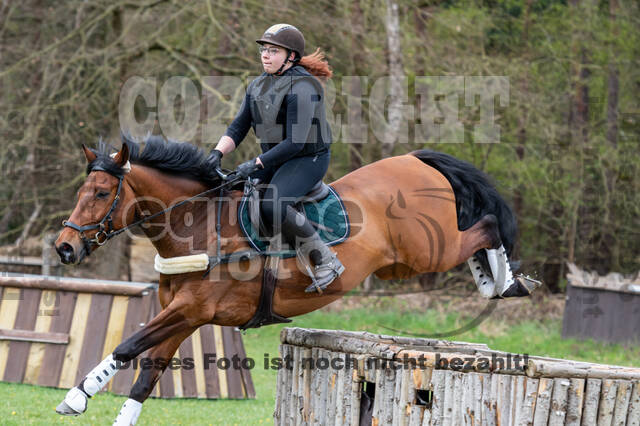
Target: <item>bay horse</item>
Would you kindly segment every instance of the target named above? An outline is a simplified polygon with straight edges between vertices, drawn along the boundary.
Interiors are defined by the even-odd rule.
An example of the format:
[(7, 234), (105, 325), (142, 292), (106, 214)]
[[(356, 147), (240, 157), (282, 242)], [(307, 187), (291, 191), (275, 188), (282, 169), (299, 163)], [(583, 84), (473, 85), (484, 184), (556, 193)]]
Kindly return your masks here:
[[(322, 293), (305, 293), (311, 279), (296, 264), (296, 258), (281, 259), (272, 310), (285, 318), (306, 314), (337, 300), (373, 273), (381, 279), (407, 278), (421, 273), (446, 271), (470, 259), (478, 261), (476, 274), (496, 275), (495, 261), (510, 255), (515, 241), (516, 223), (512, 211), (483, 173), (471, 165), (448, 155), (428, 150), (419, 150), (407, 154), (386, 158), (362, 167), (329, 184), (343, 199), (350, 220), (355, 224), (348, 239), (333, 247), (346, 268), (345, 272)], [(214, 220), (219, 213), (221, 250), (228, 253), (250, 248), (235, 219), (237, 204), (244, 194), (238, 187), (226, 190), (224, 201), (216, 203), (217, 192), (202, 198), (206, 202), (189, 202), (164, 214), (163, 209), (222, 184), (223, 180), (204, 167), (205, 154), (193, 144), (168, 141), (152, 135), (143, 146), (124, 137), (121, 149), (110, 155), (108, 146), (93, 150), (82, 146), (87, 162), (87, 178), (79, 190), (77, 204), (54, 245), (64, 264), (77, 264), (103, 244), (111, 234), (145, 218), (151, 218), (142, 229), (162, 258), (170, 258), (198, 253), (215, 254), (218, 237)], [(241, 260), (237, 264), (218, 264), (205, 279), (201, 272), (160, 274), (158, 293), (162, 311), (143, 327), (116, 347), (114, 351), (69, 392), (57, 409), (60, 414), (79, 415), (87, 409), (87, 399), (101, 389), (117, 372), (116, 362), (128, 362), (149, 348), (151, 359), (164, 361), (162, 367), (142, 370), (114, 424), (135, 424), (143, 403), (150, 394), (167, 364), (183, 341), (202, 325), (240, 326), (251, 319), (257, 308), (261, 292), (260, 275), (239, 276), (239, 272), (251, 269), (251, 260)], [(498, 257), (480, 263), (473, 254), (483, 249), (499, 251)]]

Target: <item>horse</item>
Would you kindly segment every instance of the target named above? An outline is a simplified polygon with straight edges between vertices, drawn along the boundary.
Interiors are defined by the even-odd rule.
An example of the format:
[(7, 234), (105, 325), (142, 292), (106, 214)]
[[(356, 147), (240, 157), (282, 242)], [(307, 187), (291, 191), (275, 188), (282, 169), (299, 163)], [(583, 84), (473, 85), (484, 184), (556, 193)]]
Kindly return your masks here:
[[(355, 170), (328, 185), (342, 198), (350, 220), (356, 224), (348, 238), (333, 248), (347, 269), (322, 293), (304, 292), (311, 280), (294, 258), (282, 259), (277, 274), (278, 280), (272, 302), (273, 311), (285, 319), (314, 311), (340, 298), (371, 274), (383, 279), (407, 278), (422, 273), (446, 271), (466, 261), (475, 269), (474, 276), (483, 275), (491, 284), (500, 270), (503, 275), (515, 243), (516, 221), (513, 212), (485, 175), (470, 164), (445, 154), (429, 150), (417, 151), (382, 159)], [(218, 249), (230, 254), (250, 248), (235, 219), (237, 205), (244, 195), (241, 187), (227, 187), (223, 198), (218, 190), (199, 197), (197, 203), (190, 198), (225, 185), (223, 179), (206, 169), (204, 153), (194, 145), (151, 136), (141, 145), (124, 137), (120, 149), (82, 147), (87, 163), (87, 176), (77, 195), (77, 203), (55, 243), (56, 251), (64, 264), (78, 264), (115, 234), (131, 225), (144, 221), (143, 232), (151, 240), (161, 258), (173, 258), (201, 253), (214, 254)], [(87, 409), (87, 398), (95, 394), (116, 374), (118, 362), (126, 363), (148, 349), (151, 359), (163, 361), (160, 368), (144, 369), (137, 379), (114, 424), (135, 424), (142, 406), (180, 344), (201, 325), (240, 326), (250, 320), (257, 309), (261, 293), (260, 274), (241, 274), (255, 268), (256, 258), (216, 265), (205, 278), (201, 271), (159, 275), (158, 295), (162, 310), (147, 324), (116, 347), (114, 351), (69, 392), (57, 409), (60, 414), (79, 415)], [(475, 253), (498, 253), (482, 261)], [(176, 206), (182, 204), (168, 212), (165, 206)]]

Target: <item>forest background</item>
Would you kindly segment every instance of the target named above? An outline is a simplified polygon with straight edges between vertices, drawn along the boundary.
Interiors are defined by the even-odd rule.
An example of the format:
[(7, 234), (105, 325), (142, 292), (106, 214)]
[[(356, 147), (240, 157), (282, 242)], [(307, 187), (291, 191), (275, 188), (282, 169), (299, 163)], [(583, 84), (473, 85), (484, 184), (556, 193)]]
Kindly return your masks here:
[[(159, 88), (172, 76), (186, 76), (195, 84), (202, 99), (200, 126), (205, 128), (209, 119), (229, 124), (240, 106), (243, 90), (225, 97), (205, 82), (211, 76), (230, 76), (246, 79), (262, 72), (255, 41), (270, 25), (287, 21), (304, 32), (308, 54), (321, 47), (334, 71), (333, 87), (338, 91), (331, 112), (351, 120), (348, 99), (360, 98), (364, 123), (361, 143), (345, 143), (348, 136), (337, 133), (327, 183), (379, 158), (425, 148), (442, 151), (471, 162), (491, 176), (500, 192), (514, 208), (520, 226), (516, 257), (523, 261), (523, 269), (542, 279), (552, 292), (562, 291), (567, 261), (598, 272), (637, 272), (640, 261), (640, 160), (640, 4), (634, 0), (365, 0), (313, 1), (289, 0), (121, 1), (89, 0), (78, 1), (2, 0), (0, 4), (0, 242), (18, 247), (30, 237), (56, 232), (75, 204), (75, 193), (86, 175), (80, 143), (95, 145), (101, 136), (119, 146), (119, 101), (122, 85), (135, 75), (155, 79)], [(469, 77), (502, 76), (509, 84), (508, 103), (495, 99), (495, 123), (500, 126), (499, 143), (480, 143), (473, 132), (480, 120), (479, 105), (460, 96), (456, 115), (463, 128), (462, 144), (413, 132), (421, 117), (403, 117), (403, 103), (419, 108), (424, 100), (415, 91), (423, 76)], [(407, 100), (392, 86), (385, 104), (366, 102), (373, 83), (386, 76), (404, 78)], [(241, 148), (223, 162), (229, 168), (260, 153), (252, 131)], [(374, 129), (381, 122), (387, 135), (399, 134), (403, 125), (409, 129), (407, 141), (383, 144)], [(222, 134), (198, 131), (188, 141), (210, 150)], [(365, 76), (361, 97), (344, 84), (347, 76)], [(443, 279), (442, 273), (420, 278), (424, 287)], [(218, 99), (215, 110), (207, 109), (210, 96)]]

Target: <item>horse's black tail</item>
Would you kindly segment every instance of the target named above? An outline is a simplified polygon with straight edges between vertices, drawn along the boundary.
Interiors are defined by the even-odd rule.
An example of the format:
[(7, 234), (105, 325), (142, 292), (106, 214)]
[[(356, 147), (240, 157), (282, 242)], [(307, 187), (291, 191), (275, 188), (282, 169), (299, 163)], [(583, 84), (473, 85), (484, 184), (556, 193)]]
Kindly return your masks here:
[(429, 166), (433, 167), (445, 176), (452, 186), (456, 200), (458, 227), (461, 231), (468, 229), (486, 215), (491, 214), (495, 215), (498, 221), (500, 237), (509, 257), (514, 247), (517, 231), (517, 225), (515, 216), (512, 210), (500, 195), (491, 183), (489, 177), (472, 165), (447, 154), (424, 149), (411, 152), (410, 154), (415, 156)]

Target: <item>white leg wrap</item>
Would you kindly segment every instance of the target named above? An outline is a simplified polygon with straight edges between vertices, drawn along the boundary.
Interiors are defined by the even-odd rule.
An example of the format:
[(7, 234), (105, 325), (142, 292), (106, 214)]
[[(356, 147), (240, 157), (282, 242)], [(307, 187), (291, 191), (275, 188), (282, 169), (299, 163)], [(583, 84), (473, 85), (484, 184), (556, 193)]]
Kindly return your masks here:
[(140, 414), (141, 413), (142, 403), (139, 402), (133, 399), (128, 399), (123, 405), (118, 415), (113, 424), (113, 426), (126, 426), (135, 425)]
[(498, 295), (502, 295), (510, 286), (514, 284), (514, 278), (506, 255), (506, 251), (502, 245), (499, 249), (486, 249), (488, 261), (491, 269), (491, 273), (495, 279), (492, 279), (482, 268), (479, 261), (473, 256), (467, 261), (470, 267), (475, 281), (482, 296), (486, 298), (490, 298)]
[(86, 376), (83, 386), (86, 393), (90, 396), (92, 396), (105, 386), (113, 377), (117, 371), (116, 364), (112, 354), (111, 354), (106, 358)]
[(483, 271), (479, 261), (477, 260), (475, 256), (472, 256), (467, 262), (472, 272), (475, 281), (479, 291), (484, 298), (490, 298), (496, 296), (497, 294), (494, 281)]

